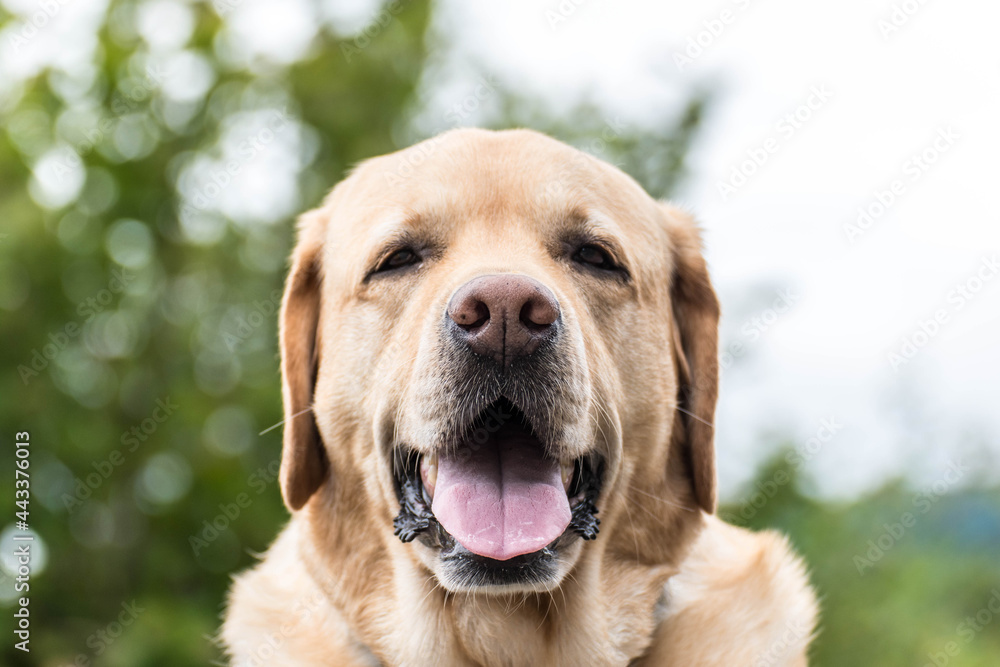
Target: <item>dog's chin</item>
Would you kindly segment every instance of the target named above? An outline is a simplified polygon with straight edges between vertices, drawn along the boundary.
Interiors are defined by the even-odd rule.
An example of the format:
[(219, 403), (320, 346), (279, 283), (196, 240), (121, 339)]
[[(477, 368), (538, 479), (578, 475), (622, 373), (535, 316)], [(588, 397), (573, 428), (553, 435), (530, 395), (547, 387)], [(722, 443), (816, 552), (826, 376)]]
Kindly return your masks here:
[(474, 593), (488, 595), (503, 595), (519, 593), (542, 593), (558, 589), (581, 555), (583, 541), (577, 538), (568, 539), (564, 537), (538, 551), (501, 561), (474, 554), (456, 542), (446, 547), (429, 547), (419, 544), (417, 552), (421, 561), (433, 574), (443, 589), (454, 593)]

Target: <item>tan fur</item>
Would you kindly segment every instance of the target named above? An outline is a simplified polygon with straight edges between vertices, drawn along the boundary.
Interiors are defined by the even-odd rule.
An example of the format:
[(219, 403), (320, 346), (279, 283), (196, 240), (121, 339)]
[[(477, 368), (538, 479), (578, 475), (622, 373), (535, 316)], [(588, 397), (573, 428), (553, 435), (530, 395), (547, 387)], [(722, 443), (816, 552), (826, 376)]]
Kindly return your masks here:
[[(655, 202), (631, 179), (608, 165), (534, 132), (461, 130), (365, 163), (335, 189), (320, 208), (303, 216), (282, 310), (281, 337), (285, 425), (281, 485), (293, 519), (257, 567), (235, 579), (221, 636), (234, 665), (707, 665), (803, 665), (817, 606), (802, 567), (781, 537), (729, 527), (713, 516), (716, 498), (712, 423), (718, 387), (717, 334), (719, 311), (692, 218), (673, 207)], [(454, 592), (441, 578), (436, 552), (417, 542), (402, 544), (391, 531), (397, 509), (390, 458), (398, 441), (426, 455), (453, 410), (437, 324), (454, 289), (479, 274), (524, 273), (546, 284), (558, 298), (565, 319), (564, 386), (556, 393), (551, 448), (563, 461), (598, 451), (608, 466), (600, 498), (601, 534), (592, 542), (577, 541), (562, 554), (558, 581), (546, 590), (506, 593)], [(585, 276), (564, 257), (560, 234), (593, 229), (614, 243), (632, 277), (628, 284)], [(365, 280), (391, 240), (404, 232), (435, 246), (435, 254), (403, 278)]]

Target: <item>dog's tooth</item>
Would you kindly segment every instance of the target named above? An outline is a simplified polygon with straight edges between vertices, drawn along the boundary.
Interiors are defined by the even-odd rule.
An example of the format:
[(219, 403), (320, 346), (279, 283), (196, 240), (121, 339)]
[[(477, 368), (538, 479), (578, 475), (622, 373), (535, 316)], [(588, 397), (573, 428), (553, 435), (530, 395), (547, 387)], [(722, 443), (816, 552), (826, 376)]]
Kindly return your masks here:
[(425, 489), (430, 497), (433, 498), (436, 482), (438, 470), (438, 458), (436, 453), (429, 456), (422, 457), (420, 469), (422, 481)]
[(561, 473), (563, 485), (567, 493), (568, 493), (573, 479), (575, 468), (574, 462), (561, 464)]

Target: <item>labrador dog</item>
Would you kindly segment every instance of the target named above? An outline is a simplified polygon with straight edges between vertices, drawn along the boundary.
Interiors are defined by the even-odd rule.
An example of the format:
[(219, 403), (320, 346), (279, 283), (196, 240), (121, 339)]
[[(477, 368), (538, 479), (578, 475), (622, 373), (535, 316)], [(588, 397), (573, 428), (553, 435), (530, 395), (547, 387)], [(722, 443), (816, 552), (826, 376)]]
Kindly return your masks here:
[(281, 367), (285, 418), (280, 485), (293, 518), (256, 568), (235, 577), (220, 638), (233, 665), (594, 666), (602, 665), (753, 666), (804, 665), (818, 610), (802, 564), (778, 534), (748, 532), (717, 520), (713, 425), (718, 382), (717, 337), (719, 306), (702, 256), (698, 230), (688, 214), (650, 198), (637, 183), (612, 166), (534, 131), (455, 130), (400, 152), (366, 161), (333, 190), (320, 208), (302, 216), (280, 316)]

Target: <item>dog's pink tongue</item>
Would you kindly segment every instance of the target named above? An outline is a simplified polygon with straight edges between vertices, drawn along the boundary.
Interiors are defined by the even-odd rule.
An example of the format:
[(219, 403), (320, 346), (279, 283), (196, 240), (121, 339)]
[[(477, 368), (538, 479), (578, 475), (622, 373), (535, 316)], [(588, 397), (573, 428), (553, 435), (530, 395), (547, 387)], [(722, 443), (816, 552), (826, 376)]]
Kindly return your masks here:
[(456, 453), (440, 457), (431, 510), (443, 527), (464, 547), (475, 554), (498, 560), (505, 560), (541, 549), (561, 535), (571, 520), (569, 502), (562, 483), (558, 462), (545, 458), (537, 441), (523, 434), (512, 434), (507, 437), (498, 435), (474, 451), (470, 445), (461, 445)]

